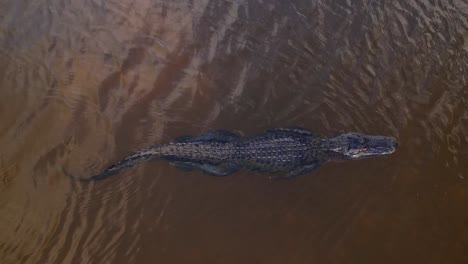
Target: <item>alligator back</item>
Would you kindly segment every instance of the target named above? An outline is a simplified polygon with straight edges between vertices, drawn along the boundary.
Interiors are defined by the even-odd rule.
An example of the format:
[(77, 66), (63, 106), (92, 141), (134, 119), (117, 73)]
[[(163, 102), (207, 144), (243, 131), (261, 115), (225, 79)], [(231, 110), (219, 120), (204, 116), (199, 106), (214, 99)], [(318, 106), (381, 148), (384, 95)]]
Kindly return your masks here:
[(259, 135), (244, 137), (222, 130), (210, 131), (195, 137), (182, 137), (172, 143), (150, 147), (140, 151), (111, 166), (99, 174), (88, 178), (76, 178), (82, 181), (90, 181), (101, 180), (144, 161), (155, 159), (170, 160), (177, 168), (188, 170), (196, 169), (212, 175), (225, 176), (243, 168), (256, 171), (267, 172), (274, 172), (289, 171), (316, 160), (319, 149), (315, 146), (319, 139), (307, 131), (295, 129), (273, 129)]

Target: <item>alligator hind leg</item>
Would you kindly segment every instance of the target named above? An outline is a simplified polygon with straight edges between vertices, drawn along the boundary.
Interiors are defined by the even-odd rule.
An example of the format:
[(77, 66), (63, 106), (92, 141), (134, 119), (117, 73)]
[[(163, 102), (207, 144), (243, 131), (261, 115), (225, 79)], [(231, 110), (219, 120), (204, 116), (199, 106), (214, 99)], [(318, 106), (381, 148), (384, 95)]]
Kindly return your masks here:
[(200, 142), (198, 141), (205, 142), (215, 141), (220, 142), (227, 142), (239, 139), (240, 136), (234, 133), (224, 130), (210, 130), (198, 136), (186, 136), (178, 137), (175, 142)]
[(177, 169), (188, 170), (196, 169), (210, 175), (217, 176), (226, 176), (231, 174), (239, 170), (241, 168), (235, 163), (231, 162), (227, 162), (219, 164), (214, 165), (212, 164), (205, 164), (190, 162), (176, 162), (174, 163)]
[(231, 174), (239, 170), (241, 168), (236, 163), (230, 162), (225, 162), (227, 163), (222, 163), (217, 165), (207, 164), (201, 164), (196, 168), (210, 175), (217, 176), (226, 176)]
[(186, 171), (190, 171), (196, 168), (192, 165), (194, 163), (188, 162), (171, 162), (171, 165), (175, 166), (177, 169)]

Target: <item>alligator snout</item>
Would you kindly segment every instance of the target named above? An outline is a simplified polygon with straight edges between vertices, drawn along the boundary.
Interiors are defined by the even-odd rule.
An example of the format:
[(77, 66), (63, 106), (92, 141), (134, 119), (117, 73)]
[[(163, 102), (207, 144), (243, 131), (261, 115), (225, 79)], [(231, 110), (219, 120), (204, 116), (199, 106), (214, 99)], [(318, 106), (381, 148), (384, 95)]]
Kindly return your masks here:
[(397, 147), (398, 149), (399, 143), (395, 138), (391, 137), (389, 137), (389, 140), (392, 142), (390, 143), (393, 149), (394, 152), (396, 149)]

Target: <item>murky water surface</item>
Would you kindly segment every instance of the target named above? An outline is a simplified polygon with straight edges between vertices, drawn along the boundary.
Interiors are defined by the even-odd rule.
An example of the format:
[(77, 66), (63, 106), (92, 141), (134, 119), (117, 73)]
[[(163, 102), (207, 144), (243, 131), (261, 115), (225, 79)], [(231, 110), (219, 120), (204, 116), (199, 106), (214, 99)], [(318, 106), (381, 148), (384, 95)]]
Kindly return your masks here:
[[(464, 1), (396, 0), (229, 1), (209, 0), (153, 1), (143, 0), (41, 1), (9, 0), (0, 4), (0, 256), (3, 263), (468, 263), (468, 3)], [(89, 184), (73, 182), (63, 174), (62, 167), (84, 177), (92, 175), (136, 150), (153, 144), (168, 142), (176, 137), (221, 128), (248, 135), (273, 127), (303, 126), (327, 136), (349, 131), (395, 136), (401, 143), (395, 155), (379, 158), (326, 164), (316, 171), (289, 181), (273, 180), (267, 176), (244, 171), (229, 177), (217, 178), (197, 172), (179, 171), (164, 162), (152, 162), (133, 168), (105, 181)]]

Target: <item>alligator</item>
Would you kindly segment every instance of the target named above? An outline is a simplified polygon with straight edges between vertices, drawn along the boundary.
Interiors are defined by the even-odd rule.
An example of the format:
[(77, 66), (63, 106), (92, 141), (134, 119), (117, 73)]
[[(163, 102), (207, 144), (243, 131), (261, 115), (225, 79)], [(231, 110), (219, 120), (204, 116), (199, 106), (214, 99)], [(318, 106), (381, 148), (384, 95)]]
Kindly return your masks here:
[(277, 128), (269, 129), (258, 135), (243, 137), (237, 134), (223, 130), (212, 130), (197, 136), (185, 136), (177, 138), (173, 143), (152, 146), (141, 150), (106, 169), (97, 175), (87, 178), (71, 177), (83, 182), (89, 182), (105, 179), (125, 169), (145, 161), (157, 159), (170, 161), (175, 167), (184, 170), (198, 170), (214, 176), (226, 176), (243, 169), (265, 173), (279, 174), (283, 177), (289, 178), (310, 172), (326, 161), (356, 159), (366, 157), (387, 155), (395, 152), (398, 143), (396, 139), (392, 137), (354, 133), (348, 133), (329, 138), (324, 137), (318, 134), (305, 129), (294, 128)]

